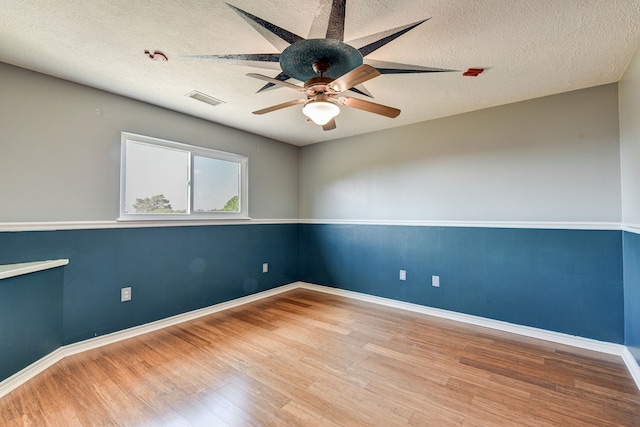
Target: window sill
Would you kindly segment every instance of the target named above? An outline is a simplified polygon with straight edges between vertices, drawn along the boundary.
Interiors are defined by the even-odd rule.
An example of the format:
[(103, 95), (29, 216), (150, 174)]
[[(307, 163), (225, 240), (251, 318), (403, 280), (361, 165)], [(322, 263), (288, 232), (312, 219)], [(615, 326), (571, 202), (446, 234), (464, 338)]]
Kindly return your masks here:
[(169, 216), (163, 217), (140, 215), (139, 217), (133, 216), (120, 217), (115, 221), (120, 222), (140, 222), (157, 223), (168, 222), (172, 223), (176, 222), (195, 223), (209, 222), (216, 223), (214, 222), (235, 221), (248, 221), (253, 219), (247, 216), (221, 216), (209, 217), (201, 216), (203, 217), (183, 216)]

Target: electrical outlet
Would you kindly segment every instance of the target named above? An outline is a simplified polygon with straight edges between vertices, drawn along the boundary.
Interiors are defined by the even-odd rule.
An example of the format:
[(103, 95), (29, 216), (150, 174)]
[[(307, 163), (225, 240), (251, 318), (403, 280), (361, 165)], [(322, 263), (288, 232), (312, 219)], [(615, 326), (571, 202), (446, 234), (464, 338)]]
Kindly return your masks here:
[(399, 279), (402, 281), (406, 281), (406, 270), (400, 270), (399, 275)]
[(267, 273), (268, 271), (268, 263), (263, 263), (262, 267), (262, 271), (263, 273)]
[(132, 294), (131, 287), (126, 287), (121, 289), (121, 302), (131, 301), (130, 300), (132, 299)]
[(432, 275), (432, 286), (435, 287), (440, 287), (440, 277), (435, 275)]

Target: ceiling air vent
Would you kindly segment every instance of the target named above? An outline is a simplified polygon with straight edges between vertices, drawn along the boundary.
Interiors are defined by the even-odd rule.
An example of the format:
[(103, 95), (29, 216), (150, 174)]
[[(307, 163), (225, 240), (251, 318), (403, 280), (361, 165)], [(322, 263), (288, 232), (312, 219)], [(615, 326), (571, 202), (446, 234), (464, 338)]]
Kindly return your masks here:
[(214, 106), (225, 103), (225, 102), (205, 94), (198, 91), (192, 91), (185, 96), (187, 96), (197, 100), (211, 105)]

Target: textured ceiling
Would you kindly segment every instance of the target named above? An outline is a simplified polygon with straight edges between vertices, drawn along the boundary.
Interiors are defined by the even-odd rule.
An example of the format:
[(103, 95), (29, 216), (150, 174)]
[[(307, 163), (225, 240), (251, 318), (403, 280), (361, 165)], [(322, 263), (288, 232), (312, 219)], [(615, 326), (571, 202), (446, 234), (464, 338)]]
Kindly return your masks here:
[[(394, 119), (343, 107), (335, 130), (327, 131), (305, 120), (299, 105), (260, 116), (251, 112), (302, 96), (285, 87), (257, 93), (265, 83), (245, 75), (257, 72), (274, 78), (281, 71), (277, 63), (267, 64), (267, 68), (184, 58), (189, 55), (280, 53), (288, 43), (270, 43), (235, 7), (304, 38), (310, 37), (319, 7), (331, 0), (227, 0), (169, 0), (148, 2), (124, 0), (101, 2), (93, 0), (3, 0), (0, 4), (0, 61), (91, 86), (299, 146), (384, 129), (494, 106), (618, 81), (640, 42), (640, 0), (347, 0), (344, 27), (344, 41), (356, 40), (429, 18), (430, 19), (366, 56), (363, 62), (377, 65), (373, 61), (460, 70), (456, 72), (424, 74), (384, 74), (365, 83), (375, 102), (402, 109), (401, 115)], [(195, 89), (225, 102), (214, 107), (185, 96)], [(487, 70), (477, 77), (462, 77), (463, 70), (480, 67)], [(169, 61), (150, 59), (143, 51), (163, 51)]]

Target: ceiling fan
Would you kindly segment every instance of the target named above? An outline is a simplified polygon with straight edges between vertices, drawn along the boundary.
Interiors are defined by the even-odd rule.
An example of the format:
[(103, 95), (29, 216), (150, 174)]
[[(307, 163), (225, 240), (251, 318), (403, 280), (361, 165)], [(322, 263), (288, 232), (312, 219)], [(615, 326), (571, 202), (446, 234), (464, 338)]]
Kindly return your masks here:
[(313, 122), (322, 126), (324, 130), (331, 130), (336, 128), (335, 117), (340, 113), (339, 104), (392, 118), (397, 117), (401, 111), (395, 108), (347, 96), (336, 97), (341, 93), (380, 75), (379, 71), (367, 64), (363, 64), (335, 79), (323, 76), (330, 68), (329, 59), (323, 59), (313, 63), (313, 69), (318, 75), (307, 80), (303, 87), (255, 73), (250, 73), (246, 75), (261, 80), (295, 90), (306, 95), (306, 99), (297, 99), (252, 112), (259, 115), (296, 105), (303, 104), (303, 113)]
[[(252, 112), (256, 114), (263, 114), (304, 103), (303, 113), (326, 130), (336, 129), (335, 117), (340, 111), (339, 106), (345, 106), (393, 118), (401, 114), (399, 109), (356, 98), (338, 95), (347, 90), (366, 96), (372, 97), (362, 83), (384, 74), (430, 73), (451, 72), (456, 70), (400, 64), (391, 62), (367, 59), (366, 56), (427, 21), (426, 19), (347, 42), (344, 39), (346, 0), (319, 0), (320, 4), (308, 36), (304, 38), (235, 6), (227, 4), (275, 47), (281, 53), (190, 55), (185, 58), (198, 59), (266, 68), (280, 67), (282, 71), (273, 78), (251, 72), (247, 76), (268, 82), (258, 93), (276, 86), (290, 88), (302, 93), (306, 98), (287, 102)], [(301, 87), (285, 81), (293, 78), (304, 83)], [(315, 118), (322, 115), (323, 119)]]

